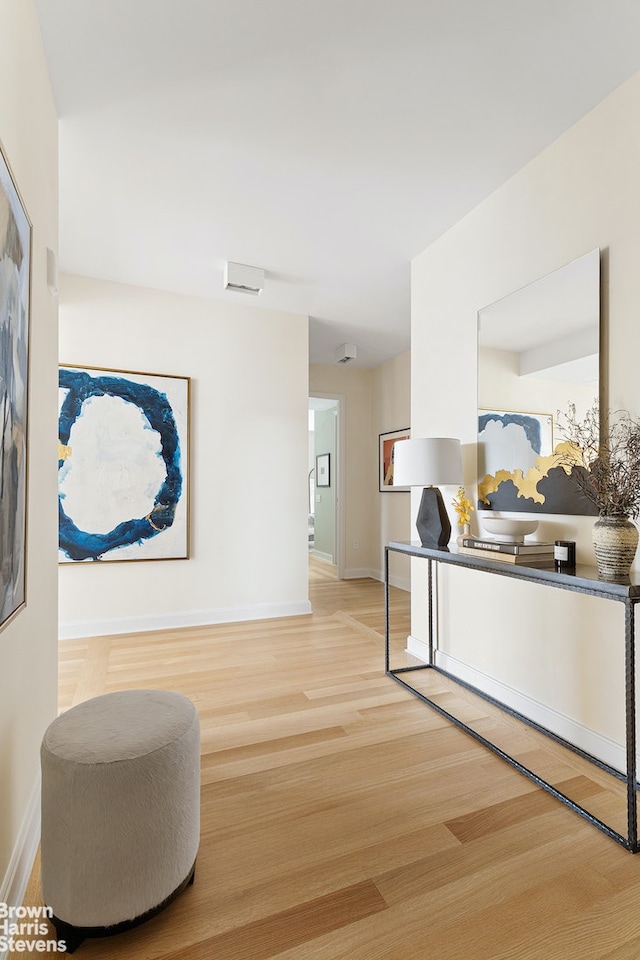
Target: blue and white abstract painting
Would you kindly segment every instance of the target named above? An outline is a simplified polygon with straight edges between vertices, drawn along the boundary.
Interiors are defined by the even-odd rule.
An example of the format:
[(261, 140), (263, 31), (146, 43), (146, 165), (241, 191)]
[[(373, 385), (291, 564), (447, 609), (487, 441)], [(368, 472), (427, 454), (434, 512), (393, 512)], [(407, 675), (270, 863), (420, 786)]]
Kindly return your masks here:
[(189, 521), (188, 501), (189, 423), (189, 378), (70, 366), (59, 367), (59, 560), (63, 562), (169, 559), (188, 559)]
[(522, 471), (524, 475), (531, 468), (535, 466), (538, 458), (549, 456), (553, 453), (553, 418), (551, 414), (522, 413), (506, 411), (486, 411), (480, 410), (478, 424), (479, 464), (481, 476), (488, 474), (495, 475), (500, 471)]
[(12, 178), (3, 153), (0, 148), (0, 420), (2, 437), (0, 447), (0, 626), (4, 625), (25, 604), (26, 550), (28, 359), (31, 242), (31, 226)]

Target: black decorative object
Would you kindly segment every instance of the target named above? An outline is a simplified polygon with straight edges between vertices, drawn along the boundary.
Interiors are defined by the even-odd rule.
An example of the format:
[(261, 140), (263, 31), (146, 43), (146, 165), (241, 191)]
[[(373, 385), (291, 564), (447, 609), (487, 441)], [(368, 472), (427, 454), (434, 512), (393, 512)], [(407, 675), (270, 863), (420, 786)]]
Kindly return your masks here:
[(450, 539), (451, 533), (451, 526), (447, 511), (439, 487), (425, 487), (423, 491), (420, 505), (416, 521), (416, 526), (422, 546), (435, 547), (446, 547)]
[(554, 553), (555, 569), (560, 572), (564, 570), (568, 572), (575, 571), (576, 563), (576, 545), (575, 541), (559, 540), (555, 540)]

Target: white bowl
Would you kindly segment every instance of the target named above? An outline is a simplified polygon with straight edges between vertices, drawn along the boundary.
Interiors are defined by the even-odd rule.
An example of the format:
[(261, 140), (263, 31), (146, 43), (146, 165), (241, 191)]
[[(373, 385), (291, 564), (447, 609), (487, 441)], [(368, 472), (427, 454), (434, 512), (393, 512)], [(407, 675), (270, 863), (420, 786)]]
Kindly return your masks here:
[(525, 536), (532, 533), (537, 529), (539, 520), (529, 520), (492, 516), (488, 515), (484, 516), (482, 512), (479, 512), (479, 520), (481, 525), (488, 534), (496, 540), (500, 542), (523, 542)]

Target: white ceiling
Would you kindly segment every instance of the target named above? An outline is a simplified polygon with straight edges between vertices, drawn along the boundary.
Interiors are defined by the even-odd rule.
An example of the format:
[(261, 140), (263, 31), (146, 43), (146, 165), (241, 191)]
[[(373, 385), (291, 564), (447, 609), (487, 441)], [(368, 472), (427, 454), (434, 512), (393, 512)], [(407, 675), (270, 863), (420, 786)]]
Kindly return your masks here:
[[(358, 345), (357, 366), (371, 367), (409, 348), (410, 260), (637, 70), (640, 66), (640, 2), (634, 0), (231, 0), (35, 0), (60, 118), (60, 270), (67, 272), (310, 315), (310, 362), (333, 363), (335, 348), (346, 341)], [(259, 298), (223, 291), (223, 265), (227, 259), (264, 268), (267, 286)]]

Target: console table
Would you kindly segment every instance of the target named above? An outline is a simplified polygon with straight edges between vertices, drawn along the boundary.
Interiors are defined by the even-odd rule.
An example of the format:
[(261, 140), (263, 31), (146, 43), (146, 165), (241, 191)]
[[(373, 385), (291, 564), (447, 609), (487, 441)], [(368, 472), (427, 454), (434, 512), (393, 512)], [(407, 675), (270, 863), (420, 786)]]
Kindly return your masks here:
[[(640, 582), (613, 583), (598, 580), (596, 567), (577, 565), (575, 572), (557, 572), (552, 568), (508, 564), (503, 561), (461, 554), (447, 549), (427, 548), (415, 543), (397, 541), (385, 546), (384, 569), (385, 615), (385, 670), (387, 675), (454, 724), (632, 853), (639, 852), (637, 807), (636, 746), (635, 612), (635, 606), (640, 600)], [(434, 565), (451, 565), (485, 572), (493, 575), (541, 584), (548, 587), (580, 593), (624, 604), (626, 773), (621, 772), (488, 694), (437, 666), (435, 662), (436, 636), (435, 620), (437, 599), (434, 594)], [(410, 684), (409, 677), (413, 671), (433, 670), (475, 694), (590, 762), (617, 779), (626, 783), (627, 816), (627, 832), (626, 836), (591, 813), (513, 757)], [(427, 560), (428, 619), (428, 661), (422, 664), (392, 669), (390, 661), (389, 552)]]

